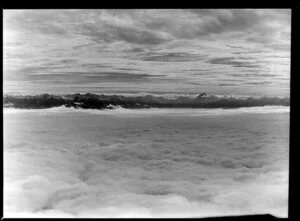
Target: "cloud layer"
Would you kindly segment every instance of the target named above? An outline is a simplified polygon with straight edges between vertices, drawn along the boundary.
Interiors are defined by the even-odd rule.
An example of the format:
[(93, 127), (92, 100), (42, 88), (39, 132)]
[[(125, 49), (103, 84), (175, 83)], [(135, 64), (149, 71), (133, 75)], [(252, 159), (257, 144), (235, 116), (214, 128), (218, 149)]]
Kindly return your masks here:
[(287, 110), (276, 113), (273, 108), (266, 111), (252, 110), (233, 110), (230, 114), (225, 110), (213, 112), (208, 110), (204, 113), (191, 110), (178, 110), (174, 112), (169, 110), (152, 111), (132, 111), (132, 114), (100, 111), (96, 112), (68, 112), (49, 110), (17, 111), (17, 113), (5, 113), (4, 126), (4, 217), (136, 217), (197, 217), (248, 214), (267, 213), (283, 217), (287, 217), (288, 187), (288, 141), (289, 114)]
[[(50, 92), (54, 86), (56, 91), (67, 92), (64, 86), (57, 87), (54, 82), (47, 87), (34, 79), (28, 80), (26, 70), (34, 69), (47, 80), (51, 74), (62, 74), (58, 81), (62, 84), (74, 76), (79, 71), (96, 77), (79, 79), (85, 86), (81, 87), (74, 83), (74, 87), (87, 92), (98, 82), (102, 91), (114, 91), (114, 87), (127, 88), (120, 90), (142, 91), (135, 81), (136, 74), (144, 75), (163, 75), (166, 81), (158, 81), (148, 82), (149, 78), (144, 77), (143, 91), (158, 91), (197, 92), (202, 89), (212, 93), (225, 93), (271, 95), (289, 95), (290, 25), (291, 12), (287, 9), (207, 9), (191, 10), (187, 9), (165, 10), (139, 10), (4, 10), (4, 92), (23, 92), (31, 93)], [(254, 89), (246, 84), (238, 84), (229, 90), (222, 79), (228, 79), (233, 81), (242, 80), (272, 81), (275, 83)], [(98, 73), (105, 72), (120, 72), (126, 68), (129, 77), (116, 78), (114, 85), (110, 84), (112, 79), (111, 75), (97, 79)], [(196, 69), (202, 69), (201, 74), (206, 74), (206, 77), (194, 73)], [(202, 83), (207, 86), (200, 88), (191, 82)], [(178, 81), (168, 83), (168, 79), (177, 79)], [(241, 74), (240, 78), (230, 74)], [(122, 80), (132, 78), (132, 82)], [(254, 71), (257, 76), (250, 76)], [(282, 76), (288, 80), (282, 81)], [(272, 79), (269, 75), (275, 75)]]

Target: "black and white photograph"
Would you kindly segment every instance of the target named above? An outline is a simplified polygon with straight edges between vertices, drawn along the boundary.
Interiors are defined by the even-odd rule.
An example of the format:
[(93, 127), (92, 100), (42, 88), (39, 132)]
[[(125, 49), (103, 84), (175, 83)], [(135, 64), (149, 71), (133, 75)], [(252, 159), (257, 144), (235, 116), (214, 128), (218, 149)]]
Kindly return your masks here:
[(291, 8), (240, 8), (186, 9), (3, 9), (3, 218), (202, 218), (267, 214), (280, 218), (288, 218), (289, 194), (290, 78), (291, 38)]

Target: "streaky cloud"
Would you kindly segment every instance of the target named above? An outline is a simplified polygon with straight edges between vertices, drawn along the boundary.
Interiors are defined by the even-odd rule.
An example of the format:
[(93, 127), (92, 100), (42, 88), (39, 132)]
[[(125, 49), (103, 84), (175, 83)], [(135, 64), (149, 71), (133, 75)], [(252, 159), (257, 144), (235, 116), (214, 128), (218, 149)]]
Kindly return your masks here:
[(254, 68), (259, 68), (262, 66), (258, 64), (253, 62), (247, 61), (236, 60), (236, 58), (234, 57), (222, 57), (220, 58), (214, 58), (207, 61), (207, 63), (215, 64), (228, 65), (232, 66), (233, 67), (237, 67)]

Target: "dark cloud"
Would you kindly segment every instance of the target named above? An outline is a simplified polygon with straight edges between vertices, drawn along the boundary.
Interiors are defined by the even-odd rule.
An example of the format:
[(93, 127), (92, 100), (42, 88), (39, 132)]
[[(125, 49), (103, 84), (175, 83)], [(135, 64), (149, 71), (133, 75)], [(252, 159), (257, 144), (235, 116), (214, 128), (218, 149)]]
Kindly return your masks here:
[(79, 62), (77, 60), (73, 59), (62, 59), (57, 62), (52, 62), (52, 64), (62, 63), (63, 64), (73, 64)]
[(262, 85), (271, 84), (274, 82), (270, 81), (259, 81), (255, 82), (244, 82), (244, 84), (255, 85)]
[(40, 66), (32, 67), (25, 68), (20, 71), (22, 71), (26, 73), (37, 73), (43, 71), (52, 71), (58, 69), (63, 69), (69, 67), (71, 64), (73, 68), (74, 67), (87, 68), (87, 69), (92, 68), (113, 68), (114, 66), (110, 64), (98, 63), (81, 63), (74, 59), (63, 59), (53, 62), (49, 62), (45, 63)]
[(81, 64), (81, 67), (88, 68), (111, 68), (114, 66), (110, 64), (91, 63), (83, 63), (85, 64)]
[(215, 72), (211, 71), (210, 72), (204, 71), (206, 72), (198, 73), (194, 73), (191, 75), (200, 76), (205, 76), (215, 74)]
[(136, 81), (145, 80), (149, 79), (154, 78), (164, 77), (166, 75), (158, 75), (140, 74), (124, 73), (120, 72), (100, 72), (102, 73), (90, 74), (87, 77), (87, 78), (96, 80), (115, 81)]
[(238, 86), (236, 84), (224, 83), (221, 83), (217, 85), (221, 86)]
[(97, 43), (87, 43), (89, 44), (84, 44), (72, 47), (74, 48), (72, 49), (76, 49), (74, 50), (79, 49), (89, 46), (97, 45)]
[(36, 78), (40, 79), (38, 76), (40, 75), (44, 75), (41, 73), (50, 73), (54, 71), (55, 70), (62, 70), (62, 67), (53, 67), (35, 66), (33, 67), (27, 67), (22, 69), (14, 70), (5, 70), (4, 75), (5, 80), (6, 80), (25, 81), (34, 79), (35, 77), (36, 76), (37, 76)]
[(257, 64), (253, 64), (253, 62), (247, 61), (237, 61), (235, 57), (225, 57), (223, 58), (214, 58), (207, 61), (207, 63), (214, 64), (229, 65), (233, 67), (237, 67), (254, 68), (260, 68), (261, 66)]
[(158, 36), (150, 31), (141, 30), (137, 30), (130, 28), (121, 28), (117, 27), (115, 32), (118, 38), (125, 41), (132, 43), (141, 44), (151, 44), (149, 45), (155, 44), (153, 45), (160, 44), (166, 42), (167, 39), (162, 38)]
[[(168, 79), (163, 78), (166, 75), (160, 75), (140, 74), (136, 74), (120, 72), (67, 72), (59, 74), (55, 73), (47, 74), (29, 74), (27, 75), (27, 79), (33, 81), (43, 81), (50, 80), (59, 81), (67, 83), (80, 83), (113, 82), (120, 82), (118, 83), (127, 82), (132, 82), (132, 83), (136, 82), (156, 80), (166, 80)], [(172, 80), (173, 79), (169, 79), (168, 80)]]
[(199, 34), (216, 33), (226, 32), (233, 31), (242, 31), (250, 28), (256, 25), (260, 24), (261, 18), (259, 14), (252, 10), (240, 10), (242, 9), (234, 10), (236, 9), (228, 10), (212, 10), (198, 9), (190, 10), (201, 18), (204, 16), (211, 16), (215, 18), (215, 20), (207, 20), (201, 30), (199, 30)]
[(81, 33), (88, 35), (93, 41), (98, 42), (104, 41), (110, 43), (116, 41), (123, 41), (136, 44), (155, 45), (163, 43), (167, 41), (167, 39), (161, 37), (151, 31), (138, 29), (137, 28), (117, 26), (109, 24), (102, 24), (102, 25), (101, 29), (94, 25), (85, 25), (83, 28), (83, 32)]
[(141, 71), (141, 69), (135, 68), (114, 68), (118, 70), (132, 71)]
[(248, 48), (239, 46), (227, 44), (225, 45), (231, 48), (233, 48), (237, 49), (235, 48), (244, 50), (246, 49), (247, 51), (247, 49)]
[(205, 83), (198, 83), (192, 82), (188, 82), (188, 84), (193, 85), (207, 86), (207, 84)]
[(190, 69), (185, 69), (181, 71), (210, 71), (210, 69), (198, 68), (192, 68)]
[(276, 80), (284, 80), (284, 81), (288, 80), (289, 82), (290, 78), (286, 77), (277, 77), (273, 79)]
[(207, 55), (199, 55), (187, 53), (178, 52), (166, 53), (156, 53), (150, 52), (146, 54), (140, 56), (139, 59), (145, 61), (166, 62), (182, 62), (199, 61), (203, 59)]
[(274, 77), (278, 77), (278, 75), (276, 74), (268, 74), (260, 73), (256, 71), (253, 72), (255, 73), (239, 73), (229, 74), (229, 76), (236, 77), (268, 77), (272, 78)]
[(268, 52), (264, 50), (252, 50), (246, 49), (248, 50), (237, 52), (232, 52), (232, 54), (252, 54), (261, 53)]
[[(46, 82), (77, 83), (84, 83), (107, 82), (120, 82), (118, 83), (127, 82), (139, 82), (143, 81), (145, 82), (154, 80), (165, 81), (163, 80), (172, 81), (176, 79), (169, 79), (165, 78), (165, 75), (153, 75), (142, 73), (115, 72), (114, 71), (102, 72), (78, 72), (62, 71), (62, 67), (44, 67), (38, 66), (36, 67), (30, 67), (24, 68), (20, 70), (7, 70), (4, 76), (5, 80), (22, 81), (42, 82)], [(111, 67), (99, 64), (86, 64), (88, 68), (103, 67)], [(140, 69), (126, 68), (114, 68), (120, 70), (134, 70), (136, 71)]]
[(249, 76), (256, 77), (276, 77), (279, 75), (275, 74), (266, 74), (260, 73), (256, 73), (254, 74), (249, 74)]
[(137, 47), (133, 47), (133, 48), (125, 50), (122, 52), (133, 53), (138, 53), (146, 51), (145, 50), (145, 48)]
[(244, 79), (239, 79), (233, 78), (235, 79), (229, 78), (225, 79), (220, 79), (220, 81), (225, 82), (242, 82), (243, 80)]

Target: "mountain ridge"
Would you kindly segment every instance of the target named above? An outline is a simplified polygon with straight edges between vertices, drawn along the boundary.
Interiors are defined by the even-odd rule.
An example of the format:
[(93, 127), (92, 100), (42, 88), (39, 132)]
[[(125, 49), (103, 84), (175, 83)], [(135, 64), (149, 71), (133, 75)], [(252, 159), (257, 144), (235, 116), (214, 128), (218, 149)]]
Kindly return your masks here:
[(95, 94), (89, 93), (82, 94), (76, 93), (77, 94), (55, 95), (48, 94), (30, 95), (3, 95), (3, 107), (26, 108), (31, 108), (35, 109), (42, 108), (48, 108), (62, 106), (89, 109), (112, 109), (117, 106), (125, 108), (204, 108), (229, 108), (248, 107), (272, 105), (290, 106), (290, 98), (288, 97), (281, 98), (277, 97), (260, 97), (256, 98), (252, 97), (246, 97), (222, 96), (218, 96), (206, 93), (200, 93), (197, 97), (193, 98), (185, 96), (180, 96), (175, 99), (168, 99), (161, 96), (145, 95), (147, 96), (132, 96)]

